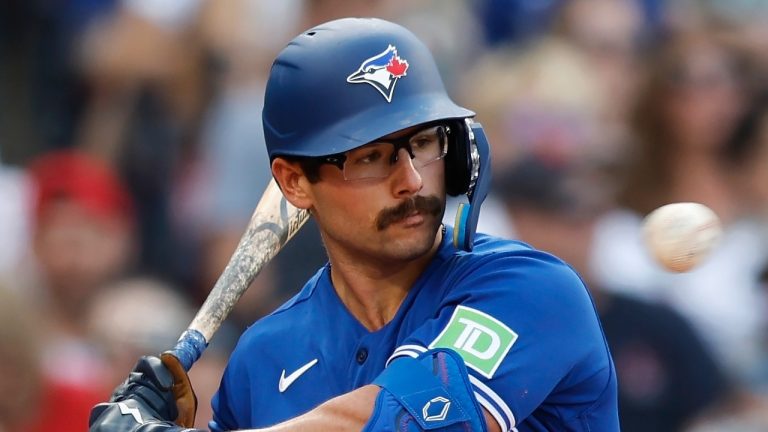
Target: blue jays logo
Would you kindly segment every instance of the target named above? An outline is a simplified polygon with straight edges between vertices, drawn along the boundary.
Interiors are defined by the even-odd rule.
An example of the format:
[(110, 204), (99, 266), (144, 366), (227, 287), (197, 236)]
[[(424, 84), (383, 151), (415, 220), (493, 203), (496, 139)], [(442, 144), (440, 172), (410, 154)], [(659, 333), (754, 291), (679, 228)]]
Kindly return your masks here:
[(368, 83), (378, 90), (385, 98), (390, 103), (397, 80), (405, 75), (409, 65), (407, 60), (400, 58), (397, 54), (397, 50), (395, 46), (389, 45), (385, 51), (364, 61), (360, 66), (358, 70), (347, 77), (347, 82), (352, 83)]

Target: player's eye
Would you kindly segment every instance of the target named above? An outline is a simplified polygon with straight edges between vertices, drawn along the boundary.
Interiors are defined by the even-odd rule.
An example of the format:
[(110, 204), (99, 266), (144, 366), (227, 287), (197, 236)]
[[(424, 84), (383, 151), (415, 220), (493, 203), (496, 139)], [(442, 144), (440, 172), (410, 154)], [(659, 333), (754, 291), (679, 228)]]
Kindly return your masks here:
[(437, 142), (436, 136), (420, 136), (411, 141), (411, 146), (414, 151), (422, 150), (428, 148), (433, 145)]
[(438, 132), (436, 128), (426, 131), (422, 132), (415, 136), (410, 140), (411, 149), (415, 152), (420, 152), (425, 150), (432, 149), (439, 141)]
[(354, 165), (370, 165), (375, 163), (383, 159), (383, 154), (381, 150), (382, 149), (374, 148), (372, 149), (367, 149), (358, 151), (352, 154), (348, 155), (347, 161)]

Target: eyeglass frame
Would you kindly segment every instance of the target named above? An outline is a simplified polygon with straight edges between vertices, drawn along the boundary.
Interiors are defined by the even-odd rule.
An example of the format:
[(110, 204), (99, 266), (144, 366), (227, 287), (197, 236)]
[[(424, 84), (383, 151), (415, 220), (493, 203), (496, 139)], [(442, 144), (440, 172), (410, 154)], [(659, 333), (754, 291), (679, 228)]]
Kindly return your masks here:
[(389, 166), (392, 167), (399, 161), (399, 150), (405, 148), (412, 161), (415, 157), (410, 140), (426, 131), (435, 128), (438, 133), (438, 138), (441, 142), (442, 148), (438, 157), (420, 166), (423, 167), (445, 158), (448, 152), (448, 138), (451, 133), (451, 128), (448, 124), (439, 123), (437, 124), (429, 124), (413, 133), (399, 138), (381, 139), (377, 139), (361, 146), (344, 152), (314, 158), (319, 164), (328, 164), (336, 166), (342, 172), (345, 181), (360, 181), (386, 178), (392, 173), (391, 168), (387, 175), (380, 177), (365, 177), (357, 179), (347, 179), (344, 173), (344, 165), (347, 159), (347, 152), (373, 144), (391, 144), (395, 149), (390, 157)]

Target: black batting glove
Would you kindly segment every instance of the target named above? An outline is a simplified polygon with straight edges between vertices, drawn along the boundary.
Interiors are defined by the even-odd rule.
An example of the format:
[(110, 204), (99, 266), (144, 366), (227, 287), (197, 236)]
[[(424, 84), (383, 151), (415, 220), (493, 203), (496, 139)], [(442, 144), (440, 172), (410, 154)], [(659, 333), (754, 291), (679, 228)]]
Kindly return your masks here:
[(140, 359), (126, 381), (116, 388), (109, 402), (96, 405), (92, 410), (89, 421), (90, 432), (166, 432), (199, 431), (195, 429), (186, 429), (177, 425), (173, 421), (178, 415), (175, 398), (172, 390), (174, 381), (171, 372), (166, 369), (159, 358), (152, 356), (145, 356)]

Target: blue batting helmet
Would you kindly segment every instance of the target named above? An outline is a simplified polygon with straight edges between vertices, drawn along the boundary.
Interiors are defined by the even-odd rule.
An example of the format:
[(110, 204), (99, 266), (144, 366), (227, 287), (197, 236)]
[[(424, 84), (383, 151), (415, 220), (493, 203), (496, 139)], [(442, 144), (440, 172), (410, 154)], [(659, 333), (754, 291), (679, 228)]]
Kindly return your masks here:
[[(366, 144), (386, 135), (417, 125), (437, 121), (446, 121), (452, 125), (452, 136), (446, 161), (446, 191), (452, 195), (467, 194), (475, 216), (463, 217), (471, 227), (462, 230), (461, 242), (464, 249), (470, 249), (480, 205), (487, 191), (486, 184), (477, 174), (487, 172), (488, 146), (481, 144), (479, 153), (475, 138), (483, 129), (469, 120), (475, 113), (457, 105), (448, 96), (434, 60), (428, 48), (408, 30), (391, 22), (370, 18), (345, 18), (322, 24), (299, 35), (284, 48), (273, 63), (267, 85), (262, 117), (266, 144), (270, 159), (280, 156), (315, 157), (341, 153)], [(479, 184), (484, 191), (475, 190)]]

